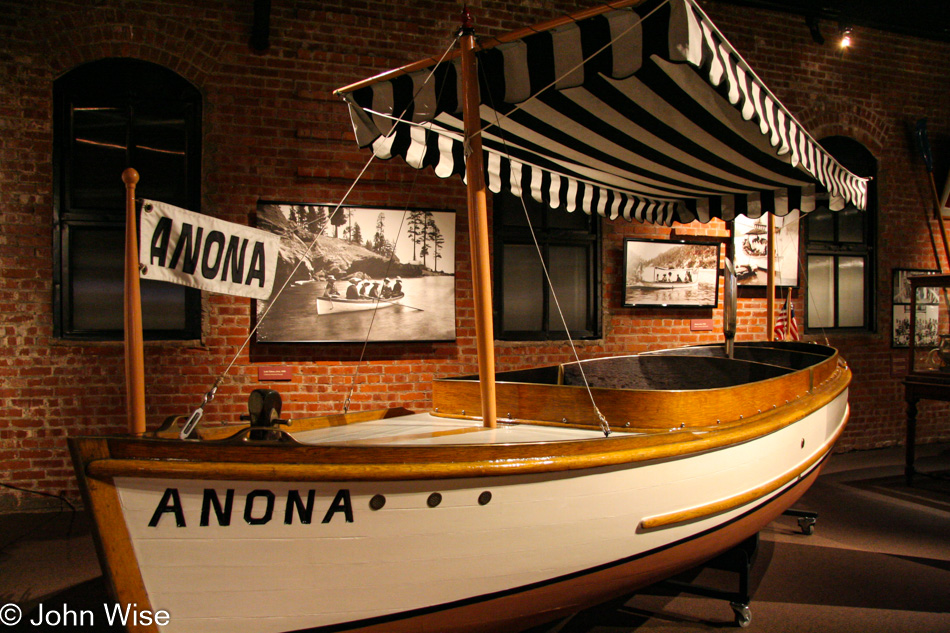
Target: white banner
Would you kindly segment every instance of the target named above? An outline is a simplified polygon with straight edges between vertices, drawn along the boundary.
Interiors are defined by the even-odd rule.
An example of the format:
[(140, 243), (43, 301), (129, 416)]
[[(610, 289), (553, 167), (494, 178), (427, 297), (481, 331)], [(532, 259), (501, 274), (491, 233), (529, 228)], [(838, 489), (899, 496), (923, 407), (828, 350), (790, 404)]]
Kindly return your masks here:
[(144, 199), (140, 223), (140, 250), (139, 255), (141, 278), (170, 282), (219, 293), (261, 299), (268, 299), (272, 290), (280, 243), (276, 235), (259, 229), (224, 221), (159, 202)]

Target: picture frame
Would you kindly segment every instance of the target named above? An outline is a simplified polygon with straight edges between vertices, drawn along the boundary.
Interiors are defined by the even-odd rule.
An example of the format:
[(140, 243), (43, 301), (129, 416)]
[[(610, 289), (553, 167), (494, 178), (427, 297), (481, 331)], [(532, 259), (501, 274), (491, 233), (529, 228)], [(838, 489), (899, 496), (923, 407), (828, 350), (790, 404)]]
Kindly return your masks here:
[[(927, 348), (936, 347), (939, 343), (939, 305), (934, 304), (930, 305), (917, 305), (917, 309), (915, 329), (916, 344), (917, 348)], [(892, 334), (893, 338), (892, 347), (897, 348), (909, 348), (910, 336), (910, 304), (895, 304), (893, 312)]]
[[(735, 262), (738, 284), (746, 286), (768, 286), (767, 218), (765, 216), (755, 219), (740, 215), (734, 219), (734, 232)], [(775, 287), (799, 287), (799, 277), (800, 213), (797, 209), (784, 216), (776, 216), (772, 219), (775, 230)]]
[(260, 200), (256, 210), (256, 227), (280, 235), (281, 244), (273, 295), (267, 300), (258, 300), (253, 308), (256, 319), (255, 341), (259, 343), (335, 343), (453, 341), (456, 337), (455, 249), (455, 211), (442, 209), (398, 209), (385, 207)]
[(663, 240), (633, 238), (625, 238), (624, 243), (624, 307), (685, 308), (716, 308), (718, 304), (720, 242), (710, 241)]
[[(911, 286), (908, 278), (912, 276), (923, 275), (933, 275), (938, 274), (938, 270), (927, 269), (895, 268), (892, 272), (892, 300), (894, 304), (910, 304), (911, 300)], [(918, 288), (917, 304), (936, 304), (939, 302), (939, 295), (938, 288)]]
[[(932, 269), (894, 268), (892, 272), (892, 348), (909, 348), (911, 287), (909, 277), (919, 275), (933, 275), (939, 272)], [(938, 345), (939, 303), (939, 288), (918, 288), (915, 331), (917, 340), (916, 345), (920, 347), (930, 347)]]

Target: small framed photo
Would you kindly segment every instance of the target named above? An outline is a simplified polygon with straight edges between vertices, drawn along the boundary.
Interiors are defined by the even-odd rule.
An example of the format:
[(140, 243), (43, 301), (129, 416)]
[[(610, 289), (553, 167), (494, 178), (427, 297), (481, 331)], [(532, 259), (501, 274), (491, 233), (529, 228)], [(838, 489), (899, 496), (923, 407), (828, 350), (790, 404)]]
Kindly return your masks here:
[[(936, 347), (939, 342), (939, 305), (918, 305), (917, 309), (915, 329), (916, 346), (920, 348)], [(910, 321), (911, 317), (909, 304), (894, 304), (893, 309), (893, 325), (892, 329), (893, 341), (892, 346), (896, 348), (905, 348), (910, 346)]]
[[(892, 328), (892, 348), (905, 348), (910, 346), (910, 307), (912, 290), (909, 278), (914, 276), (935, 275), (938, 271), (929, 269), (894, 268), (892, 279), (892, 301), (893, 305)], [(940, 288), (917, 288), (917, 310), (915, 327), (916, 345), (920, 347), (932, 347), (938, 344), (938, 337)]]
[(624, 267), (625, 281), (623, 307), (669, 307), (714, 308), (718, 306), (718, 287), (720, 242), (696, 242), (627, 238), (624, 242)]
[[(754, 219), (741, 215), (735, 218), (734, 225), (735, 264), (738, 284), (750, 286), (768, 286), (768, 228), (766, 216)], [(785, 216), (774, 217), (775, 287), (798, 287), (800, 215), (796, 209)]]
[(425, 209), (400, 209), (308, 203), (260, 201), (257, 206), (257, 227), (280, 236), (280, 252), (272, 298), (256, 302), (257, 343), (449, 341), (456, 339), (455, 266), (455, 212), (447, 210)]

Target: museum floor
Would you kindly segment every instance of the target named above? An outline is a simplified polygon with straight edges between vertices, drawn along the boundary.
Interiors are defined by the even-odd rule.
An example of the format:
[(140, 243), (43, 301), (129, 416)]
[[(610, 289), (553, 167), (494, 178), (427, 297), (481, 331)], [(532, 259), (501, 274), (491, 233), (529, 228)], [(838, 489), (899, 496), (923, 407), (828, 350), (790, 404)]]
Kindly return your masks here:
[[(903, 449), (899, 448), (836, 455), (797, 507), (820, 514), (813, 535), (804, 535), (793, 517), (783, 517), (762, 531), (751, 577), (751, 621), (745, 631), (771, 633), (928, 633), (950, 631), (950, 444), (918, 446), (918, 471), (943, 474), (943, 478), (922, 477), (909, 489), (903, 482)], [(85, 514), (65, 510), (59, 513), (0, 515), (0, 606), (15, 602), (25, 611), (24, 625), (2, 628), (6, 631), (38, 631), (42, 629), (25, 624), (36, 605), (68, 604), (72, 609), (101, 604), (107, 600)], [(534, 629), (531, 633), (604, 633), (706, 631), (735, 627), (733, 611), (725, 601), (685, 594), (659, 585), (641, 591), (621, 602), (596, 608), (557, 623)], [(689, 580), (733, 591), (737, 588), (736, 574), (707, 569), (687, 574)], [(82, 629), (91, 633), (114, 630), (97, 626)]]

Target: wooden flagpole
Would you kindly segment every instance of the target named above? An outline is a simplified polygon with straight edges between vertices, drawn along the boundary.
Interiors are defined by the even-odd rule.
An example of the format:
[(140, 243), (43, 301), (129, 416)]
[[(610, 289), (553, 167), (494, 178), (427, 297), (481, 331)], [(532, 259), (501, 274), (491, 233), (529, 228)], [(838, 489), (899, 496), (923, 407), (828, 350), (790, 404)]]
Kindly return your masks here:
[(129, 168), (122, 173), (122, 179), (126, 186), (126, 214), (124, 292), (125, 371), (126, 375), (127, 413), (129, 433), (135, 435), (142, 435), (145, 431), (144, 349), (138, 252), (138, 238), (135, 191), (140, 176), (135, 169)]
[(476, 341), (479, 370), (481, 405), (484, 427), (495, 428), (497, 424), (495, 389), (495, 373), (490, 261), (488, 234), (486, 186), (484, 182), (483, 159), (480, 128), (481, 124), (475, 50), (475, 40), (472, 16), (466, 7), (462, 15), (463, 20), (461, 32), (464, 134), (466, 141), (466, 180), (468, 195), (468, 212), (473, 283), (475, 305)]

